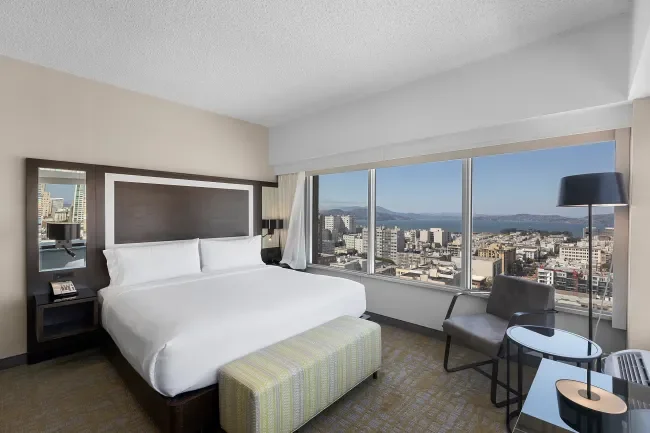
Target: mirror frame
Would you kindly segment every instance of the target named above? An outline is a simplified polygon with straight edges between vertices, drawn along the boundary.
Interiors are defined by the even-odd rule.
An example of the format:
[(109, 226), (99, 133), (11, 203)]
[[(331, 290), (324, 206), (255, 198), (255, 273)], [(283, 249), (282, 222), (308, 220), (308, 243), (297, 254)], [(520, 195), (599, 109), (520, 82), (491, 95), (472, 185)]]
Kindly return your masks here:
[[(70, 279), (77, 285), (81, 287), (88, 287), (96, 290), (100, 288), (92, 286), (97, 264), (96, 220), (95, 165), (35, 159), (26, 159), (26, 189), (25, 193), (26, 201), (25, 214), (26, 286), (28, 299), (37, 294), (50, 292), (49, 282), (54, 280), (55, 274), (64, 274), (71, 273)], [(40, 271), (40, 264), (38, 234), (38, 196), (39, 168), (62, 169), (84, 171), (86, 175), (86, 268), (73, 268), (69, 270), (51, 270)]]
[[(42, 222), (41, 227), (42, 232), (36, 235), (39, 239), (39, 272), (50, 272), (65, 273), (87, 267), (86, 249), (84, 245), (83, 258), (83, 265), (74, 267), (54, 267), (56, 266), (45, 267), (43, 262), (44, 254), (49, 248), (44, 249), (40, 243), (44, 240), (49, 240), (49, 238), (43, 238), (42, 231), (50, 232), (44, 228), (51, 223), (57, 223), (55, 216), (50, 214), (52, 221)], [(86, 179), (86, 171), (74, 170), (65, 170), (71, 173), (74, 173), (75, 177), (79, 177), (74, 184), (65, 180), (61, 183), (56, 183), (56, 176), (52, 177), (48, 177), (47, 171), (55, 169), (43, 167), (39, 167), (38, 171), (39, 173), (38, 183), (39, 189), (42, 184), (46, 187), (54, 185), (66, 185), (76, 190), (79, 185), (83, 185), (84, 189), (84, 196), (86, 195), (85, 190), (87, 186)], [(73, 214), (75, 197), (73, 197), (72, 202), (69, 207), (69, 219), (60, 222), (67, 223), (72, 223), (74, 218)], [(79, 224), (80, 236), (82, 228), (86, 228), (83, 235), (87, 234), (86, 208), (84, 214), (83, 222)], [(71, 257), (66, 254), (64, 256), (67, 262), (77, 261), (79, 257)], [(60, 198), (52, 197), (52, 202)], [(74, 241), (81, 238), (81, 237), (70, 240)], [(79, 178), (83, 175), (83, 179)]]

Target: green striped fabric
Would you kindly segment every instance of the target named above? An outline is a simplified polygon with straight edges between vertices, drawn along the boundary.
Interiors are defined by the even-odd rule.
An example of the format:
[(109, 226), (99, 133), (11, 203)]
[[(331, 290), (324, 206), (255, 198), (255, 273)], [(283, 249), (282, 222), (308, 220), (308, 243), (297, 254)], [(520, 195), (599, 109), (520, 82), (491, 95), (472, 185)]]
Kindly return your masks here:
[(322, 325), (231, 362), (219, 370), (218, 380), (220, 419), (222, 428), (229, 433), (276, 433), (293, 432), (380, 368), (381, 362), (381, 329), (377, 323), (348, 316), (343, 316)]

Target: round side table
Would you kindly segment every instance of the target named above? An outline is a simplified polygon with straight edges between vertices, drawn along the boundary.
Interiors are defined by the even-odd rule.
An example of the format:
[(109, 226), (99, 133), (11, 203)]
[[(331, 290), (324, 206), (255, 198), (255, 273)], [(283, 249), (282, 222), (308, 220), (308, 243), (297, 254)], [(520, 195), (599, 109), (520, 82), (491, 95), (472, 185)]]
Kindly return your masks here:
[[(506, 353), (507, 373), (506, 402), (507, 400), (506, 419), (508, 431), (512, 431), (510, 425), (511, 420), (520, 414), (523, 407), (524, 398), (522, 382), (523, 370), (523, 349), (539, 353), (545, 358), (561, 361), (575, 362), (577, 366), (581, 367), (583, 363), (587, 363), (587, 368), (592, 369), (595, 361), (599, 372), (601, 368), (602, 349), (594, 342), (584, 337), (564, 330), (540, 326), (523, 325), (509, 327), (506, 333)], [(510, 347), (512, 342), (517, 346), (517, 362), (518, 366), (517, 377), (517, 409), (510, 413)]]

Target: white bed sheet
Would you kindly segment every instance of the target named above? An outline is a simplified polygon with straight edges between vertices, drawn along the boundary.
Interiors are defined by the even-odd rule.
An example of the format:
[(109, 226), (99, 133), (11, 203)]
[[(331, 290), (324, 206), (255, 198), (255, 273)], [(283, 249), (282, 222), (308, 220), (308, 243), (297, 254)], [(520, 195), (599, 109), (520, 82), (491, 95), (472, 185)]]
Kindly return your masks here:
[(362, 284), (346, 279), (293, 271), (273, 266), (255, 266), (249, 268), (200, 274), (124, 287), (110, 286), (99, 291), (102, 308), (102, 323), (124, 356), (141, 376), (156, 390), (163, 395), (172, 396), (216, 383), (218, 369), (227, 363), (247, 354), (312, 328), (342, 315), (359, 316), (366, 310), (365, 288)]

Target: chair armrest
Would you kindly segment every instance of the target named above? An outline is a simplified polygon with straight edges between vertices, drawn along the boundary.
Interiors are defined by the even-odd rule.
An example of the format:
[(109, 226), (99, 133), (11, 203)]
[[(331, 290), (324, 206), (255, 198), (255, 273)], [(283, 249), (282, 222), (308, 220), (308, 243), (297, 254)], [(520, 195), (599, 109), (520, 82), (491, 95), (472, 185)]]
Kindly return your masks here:
[(508, 324), (508, 328), (509, 328), (517, 324), (518, 320), (523, 316), (532, 315), (540, 315), (555, 314), (559, 312), (554, 309), (547, 309), (545, 310), (534, 311), (526, 312), (518, 312), (514, 313), (510, 319)]
[(486, 294), (488, 295), (492, 292), (486, 291), (478, 291), (474, 292), (470, 291), (463, 291), (455, 293), (450, 303), (445, 319), (446, 321), (451, 315), (454, 307), (457, 300), (461, 295), (470, 294)]

